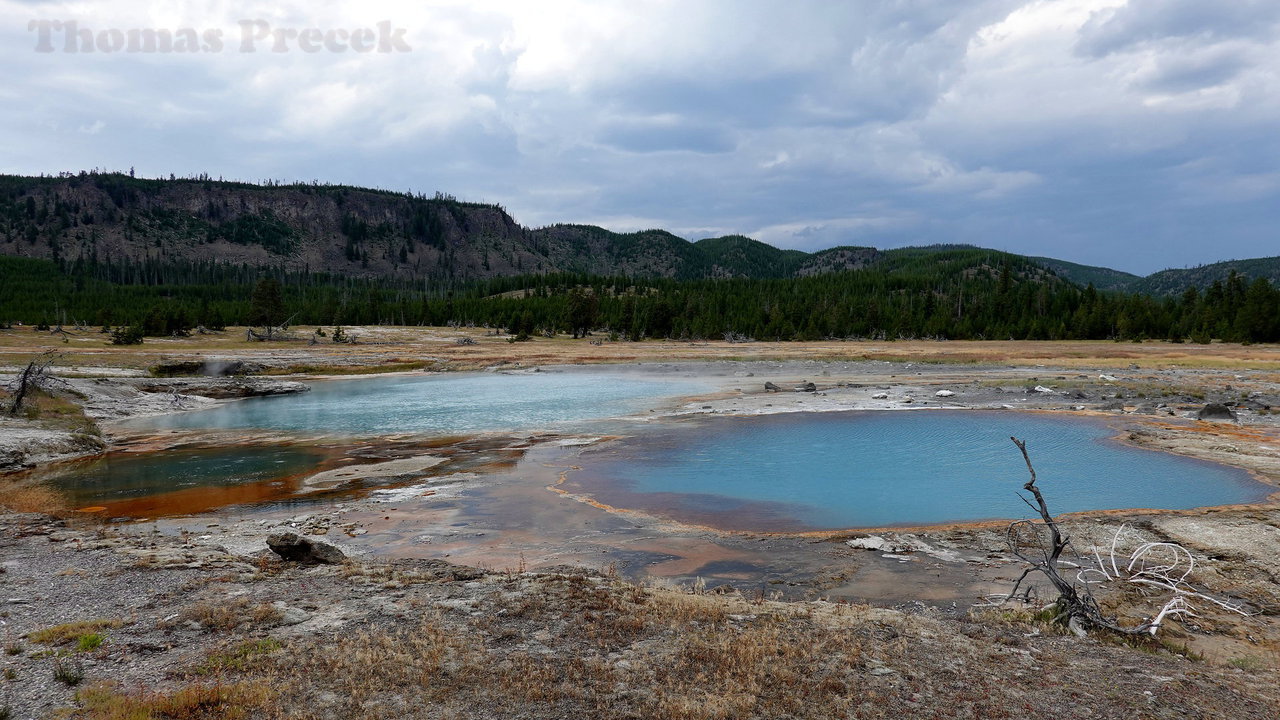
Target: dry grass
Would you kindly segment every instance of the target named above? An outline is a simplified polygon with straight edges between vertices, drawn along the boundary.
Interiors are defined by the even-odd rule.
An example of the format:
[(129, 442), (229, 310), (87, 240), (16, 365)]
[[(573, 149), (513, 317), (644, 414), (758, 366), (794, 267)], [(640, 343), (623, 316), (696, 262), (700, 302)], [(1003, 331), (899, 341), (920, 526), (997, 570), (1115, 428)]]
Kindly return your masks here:
[(281, 642), (273, 638), (260, 638), (235, 643), (222, 650), (216, 650), (209, 653), (208, 657), (192, 670), (193, 675), (215, 675), (229, 672), (246, 670), (255, 658), (274, 652), (282, 647)]
[(185, 608), (177, 620), (184, 622), (193, 621), (198, 623), (207, 631), (229, 631), (245, 625), (256, 626), (271, 625), (279, 621), (281, 614), (280, 610), (272, 604), (255, 602), (243, 596), (217, 601), (200, 601)]
[(274, 694), (261, 683), (238, 682), (190, 685), (168, 692), (155, 691), (123, 692), (107, 684), (99, 684), (80, 691), (77, 697), (83, 707), (73, 716), (89, 720), (236, 720), (258, 717), (258, 712)]
[[(409, 617), (383, 617), (332, 636), (323, 632), (286, 639), (246, 638), (216, 646), (188, 677), (193, 683), (159, 692), (97, 685), (81, 692), (78, 717), (93, 720), (230, 717), (286, 720), (517, 717), (535, 720), (572, 717), (605, 720), (726, 720), (739, 718), (1024, 717), (1055, 713), (1067, 702), (1115, 717), (1144, 716), (1148, 673), (1177, 675), (1171, 664), (1145, 666), (1137, 673), (1106, 672), (1120, 664), (1160, 663), (1160, 656), (1048, 634), (1027, 636), (1041, 622), (1031, 614), (951, 622), (861, 606), (767, 602), (632, 585), (605, 576), (508, 574), (488, 576), (462, 594), (468, 606), (436, 606), (431, 598), (460, 595), (457, 579), (427, 580)], [(1267, 716), (1268, 700), (1241, 691), (1270, 681), (1269, 671), (1246, 659), (1234, 676), (1218, 674), (1173, 681), (1159, 686), (1161, 702), (1185, 715)], [(339, 576), (359, 585), (384, 579), (372, 572)]]
[[(16, 366), (40, 350), (56, 350), (66, 355), (65, 364), (86, 367), (120, 367), (146, 369), (163, 358), (186, 357), (196, 358), (209, 353), (232, 354), (247, 360), (268, 360), (273, 367), (328, 374), (382, 372), (430, 367), (434, 369), (476, 369), (500, 363), (542, 364), (690, 360), (877, 360), (950, 363), (1043, 364), (1072, 367), (1123, 367), (1136, 362), (1144, 368), (1166, 367), (1280, 370), (1280, 348), (1274, 345), (1134, 343), (1098, 341), (838, 341), (732, 344), (720, 341), (682, 342), (656, 340), (641, 342), (607, 342), (595, 347), (585, 340), (535, 338), (527, 343), (511, 344), (480, 329), (397, 327), (348, 328), (362, 342), (353, 345), (245, 342), (243, 329), (232, 328), (223, 334), (177, 339), (148, 339), (143, 346), (121, 347), (107, 345), (101, 335), (91, 333), (69, 337), (67, 343), (46, 333), (19, 331), (0, 332), (0, 365)], [(456, 345), (460, 334), (473, 338), (475, 345)], [(307, 337), (313, 328), (296, 328), (298, 335)]]
[(28, 634), (27, 639), (34, 643), (50, 645), (65, 645), (73, 642), (81, 643), (84, 638), (98, 636), (102, 630), (120, 628), (123, 624), (122, 620), (115, 619), (96, 619), (92, 620), (70, 622), (50, 627)]
[(61, 494), (46, 486), (35, 484), (14, 484), (0, 480), (0, 506), (15, 512), (34, 512), (52, 514), (60, 514), (68, 510), (65, 500)]
[[(43, 426), (92, 435), (100, 435), (101, 431), (94, 422), (85, 415), (81, 406), (72, 399), (60, 394), (54, 395), (38, 388), (28, 393), (17, 415), (29, 421), (37, 421)], [(0, 408), (8, 408), (12, 398), (6, 393), (0, 392)]]

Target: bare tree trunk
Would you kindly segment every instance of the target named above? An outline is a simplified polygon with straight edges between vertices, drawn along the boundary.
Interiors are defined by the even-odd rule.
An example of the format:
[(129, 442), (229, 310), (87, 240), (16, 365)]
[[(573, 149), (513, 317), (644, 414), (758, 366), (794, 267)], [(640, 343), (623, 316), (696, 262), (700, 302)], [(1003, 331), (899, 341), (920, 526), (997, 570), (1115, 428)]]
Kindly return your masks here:
[[(1058, 592), (1056, 621), (1065, 623), (1081, 634), (1084, 626), (1098, 626), (1122, 632), (1129, 632), (1105, 618), (1087, 586), (1079, 587), (1060, 572), (1061, 555), (1067, 548), (1070, 542), (1050, 512), (1043, 496), (1036, 484), (1037, 476), (1028, 454), (1025, 441), (1010, 437), (1023, 456), (1031, 478), (1023, 486), (1035, 499), (1034, 505), (1025, 498), (1021, 498), (1038, 513), (1049, 535), (1047, 544), (1039, 529), (1030, 521), (1013, 522), (1008, 529), (1008, 541), (1012, 552), (1030, 565), (1015, 584), (1009, 597), (1017, 597), (1020, 586), (1031, 572), (1039, 571), (1046, 577)], [(1035, 548), (1038, 558), (1027, 556), (1026, 543), (1019, 541), (1018, 534), (1027, 530), (1033, 530), (1040, 541)]]
[(48, 374), (48, 370), (60, 356), (51, 352), (46, 352), (31, 360), (11, 385), (13, 396), (7, 412), (11, 416), (17, 415), (28, 395), (34, 390), (44, 387), (51, 379)]

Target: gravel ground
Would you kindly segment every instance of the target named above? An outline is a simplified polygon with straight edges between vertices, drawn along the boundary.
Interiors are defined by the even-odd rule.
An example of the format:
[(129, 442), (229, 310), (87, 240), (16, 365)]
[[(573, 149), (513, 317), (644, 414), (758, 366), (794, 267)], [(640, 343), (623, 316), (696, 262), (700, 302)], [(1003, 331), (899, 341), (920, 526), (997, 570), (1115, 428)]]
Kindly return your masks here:
[[(781, 603), (728, 595), (640, 587), (576, 568), (494, 574), (437, 561), (353, 561), (338, 566), (285, 564), (264, 551), (235, 556), (197, 537), (116, 537), (109, 531), (69, 528), (49, 517), (0, 514), (0, 562), (4, 581), (0, 705), (14, 718), (105, 717), (109, 708), (165, 708), (186, 717), (384, 718), (741, 717), (994, 717), (1040, 715), (1117, 718), (1273, 718), (1280, 710), (1280, 673), (1263, 658), (1225, 667), (1194, 661), (1151, 642), (1136, 648), (1099, 637), (1067, 637), (1017, 612), (947, 618), (925, 608), (912, 612), (819, 602)], [(66, 632), (62, 643), (38, 632), (76, 621), (93, 623)]]

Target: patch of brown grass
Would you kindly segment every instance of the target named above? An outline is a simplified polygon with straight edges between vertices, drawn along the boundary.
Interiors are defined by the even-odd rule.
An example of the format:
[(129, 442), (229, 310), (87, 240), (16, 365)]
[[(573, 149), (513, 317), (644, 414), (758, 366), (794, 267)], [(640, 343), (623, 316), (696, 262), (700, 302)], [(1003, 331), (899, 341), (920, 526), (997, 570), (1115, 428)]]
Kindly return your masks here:
[(243, 596), (219, 601), (201, 601), (184, 608), (178, 619), (182, 621), (195, 621), (208, 630), (229, 631), (244, 625), (270, 625), (279, 621), (281, 614), (279, 609), (270, 603), (256, 603)]
[(222, 650), (212, 651), (207, 658), (192, 670), (194, 675), (215, 675), (233, 671), (242, 671), (248, 669), (256, 658), (276, 651), (283, 647), (280, 641), (270, 637), (242, 641), (231, 645)]
[[(726, 720), (739, 718), (958, 717), (1023, 717), (1052, 713), (1067, 703), (1119, 717), (1141, 715), (1148, 707), (1143, 691), (1151, 674), (1184, 675), (1182, 668), (1156, 654), (1051, 634), (1028, 634), (1040, 622), (1031, 613), (1001, 618), (946, 620), (860, 606), (770, 602), (629, 584), (614, 578), (571, 574), (494, 574), (464, 591), (450, 579), (425, 580), (439, 587), (418, 588), (416, 619), (395, 616), (375, 617), (342, 633), (295, 636), (285, 643), (269, 638), (243, 638), (214, 647), (188, 678), (196, 683), (181, 690), (123, 692), (103, 685), (82, 692), (80, 717), (93, 720), (198, 719), (217, 717), (310, 720), (321, 718), (592, 718), (600, 720)], [(1252, 670), (1229, 670), (1230, 676), (1201, 665), (1191, 677), (1161, 685), (1161, 701), (1190, 715), (1266, 715), (1268, 669)], [(468, 604), (433, 607), (441, 592)], [(380, 581), (379, 574), (347, 575), (352, 584)], [(1141, 673), (1106, 672), (1125, 662), (1142, 668)]]
[(71, 716), (88, 720), (236, 720), (259, 717), (265, 712), (274, 696), (274, 692), (262, 682), (237, 682), (189, 685), (170, 691), (149, 691), (125, 692), (107, 684), (98, 684), (81, 691), (76, 695), (83, 707)]
[(67, 511), (67, 506), (65, 500), (61, 494), (46, 486), (37, 484), (6, 484), (0, 486), (0, 506), (15, 512), (28, 512), (52, 514), (57, 514)]
[(102, 630), (120, 628), (124, 623), (118, 619), (96, 619), (65, 623), (29, 633), (26, 638), (34, 643), (50, 645), (63, 645), (78, 641), (83, 637), (97, 634)]
[[(37, 421), (46, 426), (97, 436), (102, 433), (94, 421), (87, 417), (80, 405), (71, 399), (60, 394), (55, 395), (40, 389), (35, 389), (28, 393), (18, 414), (28, 420)], [(8, 408), (9, 399), (5, 397), (0, 407)]]

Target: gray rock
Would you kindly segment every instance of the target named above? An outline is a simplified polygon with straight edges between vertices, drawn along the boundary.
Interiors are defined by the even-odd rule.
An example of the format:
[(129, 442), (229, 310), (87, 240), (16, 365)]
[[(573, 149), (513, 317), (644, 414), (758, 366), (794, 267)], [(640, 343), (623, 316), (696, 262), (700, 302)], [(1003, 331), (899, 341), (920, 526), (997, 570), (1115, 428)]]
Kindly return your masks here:
[(314, 538), (306, 538), (291, 530), (270, 534), (266, 541), (269, 548), (284, 560), (300, 562), (307, 564), (341, 564), (345, 559), (345, 555), (341, 549), (331, 543)]
[(311, 614), (299, 608), (293, 607), (288, 605), (282, 601), (277, 601), (272, 604), (277, 610), (279, 615), (278, 624), (282, 626), (290, 626), (300, 624), (311, 619)]
[(1200, 420), (1231, 420), (1233, 421), (1238, 419), (1236, 413), (1221, 403), (1209, 403), (1196, 413), (1196, 418)]
[(764, 390), (771, 392), (777, 392), (781, 390), (779, 386), (774, 383), (770, 381), (766, 381), (764, 385)]

